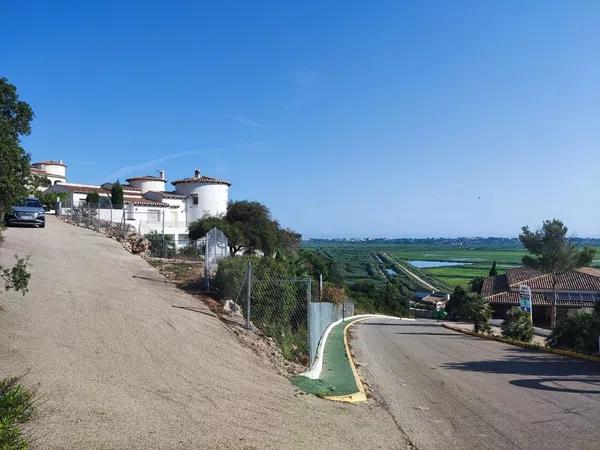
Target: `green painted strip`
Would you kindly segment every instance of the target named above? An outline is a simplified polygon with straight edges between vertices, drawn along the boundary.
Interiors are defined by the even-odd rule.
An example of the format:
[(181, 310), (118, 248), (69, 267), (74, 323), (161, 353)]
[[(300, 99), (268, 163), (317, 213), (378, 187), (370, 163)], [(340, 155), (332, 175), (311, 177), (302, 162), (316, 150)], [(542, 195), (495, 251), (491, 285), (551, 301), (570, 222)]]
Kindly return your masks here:
[(292, 383), (304, 391), (319, 396), (330, 396), (354, 394), (359, 391), (345, 348), (343, 335), (344, 329), (350, 322), (342, 322), (331, 330), (324, 349), (323, 360), (323, 366), (320, 379), (314, 380), (300, 376), (292, 377)]

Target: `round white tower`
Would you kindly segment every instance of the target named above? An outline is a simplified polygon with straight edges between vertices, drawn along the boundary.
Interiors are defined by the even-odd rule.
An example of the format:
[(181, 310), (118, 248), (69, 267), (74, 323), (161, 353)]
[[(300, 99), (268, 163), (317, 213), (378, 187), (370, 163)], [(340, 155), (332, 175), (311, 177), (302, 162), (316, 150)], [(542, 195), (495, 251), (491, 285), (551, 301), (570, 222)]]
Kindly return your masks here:
[(165, 191), (166, 180), (164, 178), (164, 173), (162, 170), (159, 177), (152, 176), (148, 175), (139, 177), (130, 178), (126, 180), (131, 186), (135, 187), (140, 188), (142, 194), (143, 194), (149, 191), (161, 192)]
[(231, 184), (227, 181), (215, 178), (205, 176), (201, 176), (200, 171), (196, 170), (193, 177), (174, 181), (172, 183), (175, 187), (177, 193), (186, 197), (185, 202), (187, 222), (188, 224), (206, 215), (215, 216), (223, 215), (227, 212), (228, 198), (228, 192)]
[(39, 175), (45, 176), (50, 181), (52, 185), (58, 182), (66, 182), (66, 166), (62, 160), (56, 161), (49, 160), (33, 163), (31, 165), (32, 169), (36, 169), (34, 172)]

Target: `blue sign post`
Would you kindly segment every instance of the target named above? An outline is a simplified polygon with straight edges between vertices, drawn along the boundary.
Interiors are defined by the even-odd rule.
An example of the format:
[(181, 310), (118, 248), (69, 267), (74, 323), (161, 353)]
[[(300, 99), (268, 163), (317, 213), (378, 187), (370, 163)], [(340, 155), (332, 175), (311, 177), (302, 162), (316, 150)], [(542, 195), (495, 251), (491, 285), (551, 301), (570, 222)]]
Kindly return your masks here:
[(519, 289), (519, 293), (520, 309), (525, 312), (529, 313), (531, 322), (532, 322), (532, 295), (530, 287), (525, 285), (521, 285)]

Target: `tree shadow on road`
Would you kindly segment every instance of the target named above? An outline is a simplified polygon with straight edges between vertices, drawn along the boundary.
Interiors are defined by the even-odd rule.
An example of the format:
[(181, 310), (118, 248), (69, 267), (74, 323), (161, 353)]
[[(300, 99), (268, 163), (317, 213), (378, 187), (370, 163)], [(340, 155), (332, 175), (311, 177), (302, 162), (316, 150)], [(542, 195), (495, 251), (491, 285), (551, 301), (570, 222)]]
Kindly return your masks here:
[[(592, 362), (576, 360), (564, 357), (539, 353), (528, 349), (518, 348), (512, 348), (508, 350), (508, 355), (499, 359), (492, 359), (473, 361), (443, 363), (441, 367), (446, 369), (496, 374), (540, 377), (536, 379), (516, 379), (509, 382), (514, 385), (527, 388), (561, 392), (576, 392), (592, 394), (600, 394), (600, 364)], [(559, 382), (578, 383), (587, 385), (585, 389), (581, 388), (559, 386)], [(557, 384), (550, 385), (546, 383)]]

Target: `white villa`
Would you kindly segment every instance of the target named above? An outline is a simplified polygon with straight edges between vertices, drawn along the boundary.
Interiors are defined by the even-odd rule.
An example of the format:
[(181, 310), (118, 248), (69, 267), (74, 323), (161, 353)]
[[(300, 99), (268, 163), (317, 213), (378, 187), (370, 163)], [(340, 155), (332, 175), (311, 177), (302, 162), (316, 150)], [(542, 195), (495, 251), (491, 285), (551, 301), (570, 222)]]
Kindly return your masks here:
[(52, 183), (47, 192), (63, 192), (69, 195), (64, 207), (76, 207), (85, 204), (86, 196), (90, 193), (99, 193), (102, 206), (98, 211), (101, 219), (119, 223), (123, 220), (137, 229), (141, 235), (154, 231), (170, 235), (179, 247), (186, 245), (188, 241), (188, 227), (190, 223), (208, 214), (212, 216), (226, 214), (231, 183), (224, 180), (203, 175), (196, 169), (192, 177), (179, 179), (172, 182), (175, 191), (167, 191), (164, 171), (160, 171), (158, 176), (146, 175), (127, 179), (127, 184), (122, 184), (125, 205), (121, 209), (111, 208), (110, 194), (113, 183), (108, 182), (101, 185), (82, 184), (67, 182), (66, 173), (66, 165), (61, 161), (46, 161), (32, 164), (31, 172), (47, 177)]

